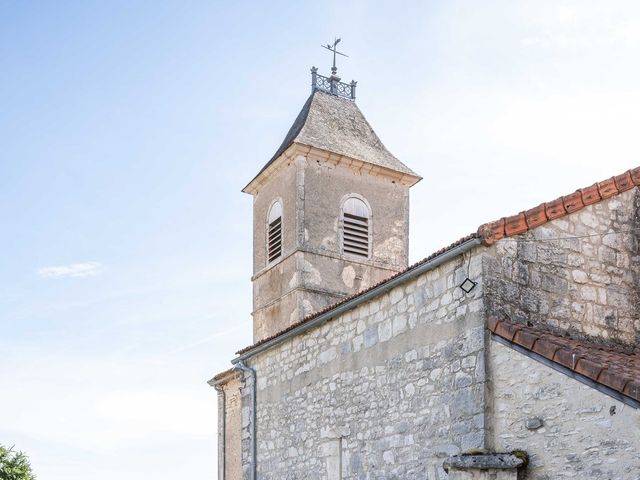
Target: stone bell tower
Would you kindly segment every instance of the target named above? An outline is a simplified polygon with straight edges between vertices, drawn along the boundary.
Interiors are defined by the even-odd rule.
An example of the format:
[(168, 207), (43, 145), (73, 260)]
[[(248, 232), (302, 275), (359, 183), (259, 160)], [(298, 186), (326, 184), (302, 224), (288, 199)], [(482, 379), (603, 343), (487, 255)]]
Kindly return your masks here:
[(242, 191), (254, 196), (253, 317), (254, 341), (263, 340), (302, 320), (306, 316), (377, 283), (406, 268), (408, 263), (409, 188), (422, 179), (392, 155), (384, 146), (355, 103), (356, 82), (342, 83), (333, 66), (331, 77), (322, 76), (312, 69), (312, 92), (275, 154)]

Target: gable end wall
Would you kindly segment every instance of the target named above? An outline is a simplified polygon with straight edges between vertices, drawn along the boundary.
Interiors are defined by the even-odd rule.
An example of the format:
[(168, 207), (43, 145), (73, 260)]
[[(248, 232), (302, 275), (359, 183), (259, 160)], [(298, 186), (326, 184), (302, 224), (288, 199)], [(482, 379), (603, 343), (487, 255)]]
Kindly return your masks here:
[[(520, 236), (502, 239), (486, 251), (483, 263), (486, 309), (488, 317), (543, 326), (558, 333), (569, 332), (573, 338), (595, 338), (613, 345), (631, 349), (640, 343), (640, 274), (637, 267), (640, 263), (640, 190), (636, 188), (540, 226)], [(610, 235), (600, 235), (607, 232), (626, 232)]]

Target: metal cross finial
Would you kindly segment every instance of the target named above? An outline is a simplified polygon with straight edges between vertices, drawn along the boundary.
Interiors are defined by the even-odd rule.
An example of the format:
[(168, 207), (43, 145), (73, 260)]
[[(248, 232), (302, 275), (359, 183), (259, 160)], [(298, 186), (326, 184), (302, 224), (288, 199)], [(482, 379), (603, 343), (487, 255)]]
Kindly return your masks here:
[(333, 44), (322, 45), (323, 48), (325, 48), (330, 51), (333, 52), (333, 63), (331, 71), (332, 72), (332, 76), (336, 76), (337, 72), (336, 61), (336, 54), (347, 57), (349, 56), (341, 52), (338, 52), (336, 48), (337, 44), (342, 40), (339, 38), (334, 38), (334, 40)]

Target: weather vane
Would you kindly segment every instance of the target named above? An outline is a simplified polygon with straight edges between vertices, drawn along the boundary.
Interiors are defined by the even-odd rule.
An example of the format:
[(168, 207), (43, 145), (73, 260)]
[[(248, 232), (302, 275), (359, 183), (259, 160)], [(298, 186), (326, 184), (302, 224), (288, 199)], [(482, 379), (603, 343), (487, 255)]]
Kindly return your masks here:
[(331, 70), (332, 74), (332, 76), (337, 76), (336, 58), (336, 54), (341, 55), (345, 57), (349, 56), (341, 52), (337, 51), (336, 47), (337, 45), (341, 40), (340, 38), (335, 38), (333, 44), (322, 45), (322, 47), (332, 52), (333, 52), (333, 65)]

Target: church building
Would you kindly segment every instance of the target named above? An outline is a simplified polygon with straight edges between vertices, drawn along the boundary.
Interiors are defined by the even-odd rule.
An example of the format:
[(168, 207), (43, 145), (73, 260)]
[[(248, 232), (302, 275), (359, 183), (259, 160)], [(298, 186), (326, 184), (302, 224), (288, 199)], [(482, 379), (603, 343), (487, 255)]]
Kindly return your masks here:
[(218, 480), (360, 480), (565, 479), (640, 480), (640, 166), (525, 211), (481, 226), (469, 235), (409, 266), (409, 191), (422, 178), (387, 150), (356, 104), (356, 82), (343, 83), (334, 68), (328, 78), (312, 68), (312, 92), (277, 151), (242, 191), (253, 196), (253, 344), (238, 351), (229, 368), (208, 381), (218, 392)]

